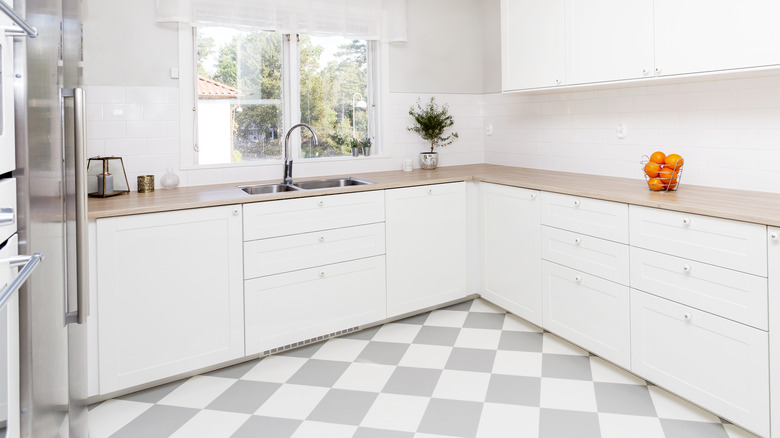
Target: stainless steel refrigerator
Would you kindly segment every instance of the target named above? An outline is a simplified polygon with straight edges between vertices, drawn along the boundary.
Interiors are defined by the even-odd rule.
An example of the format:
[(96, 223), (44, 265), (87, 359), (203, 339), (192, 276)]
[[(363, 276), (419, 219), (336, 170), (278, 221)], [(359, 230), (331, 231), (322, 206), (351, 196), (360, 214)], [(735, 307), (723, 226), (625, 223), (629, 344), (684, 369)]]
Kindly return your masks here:
[(13, 8), (37, 33), (36, 37), (20, 36), (14, 38), (14, 101), (16, 144), (16, 168), (13, 172), (17, 187), (17, 206), (18, 246), (21, 254), (43, 253), (43, 259), (21, 289), (19, 295), (21, 437), (88, 437), (86, 395), (86, 318), (88, 311), (87, 276), (87, 243), (85, 167), (84, 96), (81, 89), (82, 33), (80, 18), (81, 0), (15, 0)]

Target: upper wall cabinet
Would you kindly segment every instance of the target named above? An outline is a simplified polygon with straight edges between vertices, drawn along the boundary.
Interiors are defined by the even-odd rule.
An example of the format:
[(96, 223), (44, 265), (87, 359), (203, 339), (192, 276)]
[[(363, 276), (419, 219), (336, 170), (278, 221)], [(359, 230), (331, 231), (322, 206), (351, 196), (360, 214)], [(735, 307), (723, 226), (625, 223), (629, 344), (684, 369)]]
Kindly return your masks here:
[(655, 0), (655, 14), (656, 68), (659, 75), (669, 75), (755, 67), (780, 64), (780, 0), (746, 0), (736, 2), (732, 0)]
[(502, 61), (502, 82), (504, 91), (551, 87), (565, 84), (564, 15), (564, 0), (550, 0), (546, 1), (530, 0), (501, 0)]

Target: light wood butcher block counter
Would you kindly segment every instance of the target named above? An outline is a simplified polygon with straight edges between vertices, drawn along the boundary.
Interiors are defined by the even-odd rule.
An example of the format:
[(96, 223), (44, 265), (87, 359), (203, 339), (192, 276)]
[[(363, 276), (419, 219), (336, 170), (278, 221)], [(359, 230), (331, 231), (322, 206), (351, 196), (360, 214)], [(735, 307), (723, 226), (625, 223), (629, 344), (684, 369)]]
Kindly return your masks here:
[[(649, 191), (644, 180), (591, 175), (485, 164), (442, 167), (435, 170), (391, 171), (345, 175), (370, 181), (376, 184), (331, 189), (288, 192), (259, 195), (247, 195), (236, 186), (279, 182), (263, 181), (203, 186), (182, 187), (172, 190), (159, 189), (150, 193), (132, 193), (113, 197), (89, 199), (89, 218), (99, 218), (223, 205), (259, 202), (272, 200), (394, 188), (422, 185), (474, 180), (626, 203), (776, 226), (780, 226), (780, 194), (751, 191), (723, 189), (681, 184), (677, 192), (662, 193)], [(296, 181), (321, 179), (317, 177), (299, 177)], [(339, 174), (320, 178), (340, 177)]]

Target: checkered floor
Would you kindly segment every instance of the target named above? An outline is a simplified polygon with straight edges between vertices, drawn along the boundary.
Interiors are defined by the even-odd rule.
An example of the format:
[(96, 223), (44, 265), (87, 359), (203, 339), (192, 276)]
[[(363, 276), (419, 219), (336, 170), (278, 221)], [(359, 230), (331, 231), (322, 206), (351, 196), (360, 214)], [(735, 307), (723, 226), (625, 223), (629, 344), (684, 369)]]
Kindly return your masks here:
[(90, 411), (90, 438), (116, 437), (143, 438), (169, 437), (206, 438), (237, 437), (388, 438), (392, 437), (585, 438), (745, 438), (754, 436), (607, 362), (484, 301), (477, 299), (356, 333), (96, 404)]

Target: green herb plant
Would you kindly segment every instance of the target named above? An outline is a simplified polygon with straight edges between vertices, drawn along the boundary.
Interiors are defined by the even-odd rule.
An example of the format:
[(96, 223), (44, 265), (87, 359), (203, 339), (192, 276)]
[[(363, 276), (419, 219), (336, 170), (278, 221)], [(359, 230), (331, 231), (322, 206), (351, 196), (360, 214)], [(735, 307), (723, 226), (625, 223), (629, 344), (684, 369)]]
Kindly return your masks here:
[(414, 125), (406, 128), (409, 131), (414, 132), (420, 135), (422, 139), (430, 142), (431, 146), (431, 153), (433, 153), (435, 147), (443, 147), (452, 143), (458, 136), (458, 132), (453, 132), (446, 136), (443, 132), (454, 124), (453, 118), (448, 112), (449, 109), (447, 103), (440, 107), (435, 103), (435, 97), (431, 97), (430, 101), (423, 107), (419, 98), (418, 99), (416, 105), (411, 107), (408, 114), (414, 119)]

